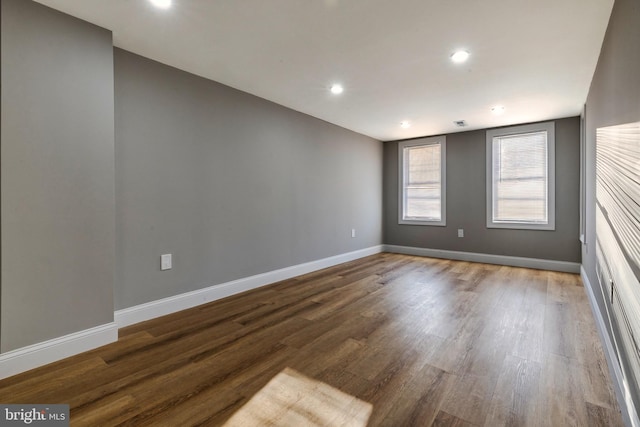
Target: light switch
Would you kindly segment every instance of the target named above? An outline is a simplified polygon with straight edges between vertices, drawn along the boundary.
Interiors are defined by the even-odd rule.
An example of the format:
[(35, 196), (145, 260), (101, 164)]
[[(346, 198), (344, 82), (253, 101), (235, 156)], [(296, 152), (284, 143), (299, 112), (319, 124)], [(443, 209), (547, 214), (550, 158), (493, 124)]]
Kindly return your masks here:
[(464, 236), (464, 230), (462, 229), (458, 229), (458, 236), (459, 238), (463, 238)]
[(170, 270), (172, 267), (172, 254), (165, 254), (161, 255), (161, 269), (162, 271), (166, 270)]

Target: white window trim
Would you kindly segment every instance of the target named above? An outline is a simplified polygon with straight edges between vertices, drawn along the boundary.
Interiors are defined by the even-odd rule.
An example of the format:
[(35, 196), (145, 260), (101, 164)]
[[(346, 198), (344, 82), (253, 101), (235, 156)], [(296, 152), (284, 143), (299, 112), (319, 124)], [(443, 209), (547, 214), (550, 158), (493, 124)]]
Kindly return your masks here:
[[(398, 201), (398, 224), (413, 225), (446, 226), (446, 136), (440, 136), (436, 137), (432, 137), (400, 142), (398, 145), (399, 196)], [(404, 148), (416, 146), (432, 145), (434, 144), (440, 144), (441, 148), (441, 218), (439, 221), (435, 220), (431, 220), (404, 218), (404, 206), (405, 202), (404, 187)]]
[[(546, 122), (534, 124), (515, 126), (504, 128), (487, 130), (486, 135), (486, 202), (487, 228), (519, 229), (534, 230), (555, 230), (555, 122)], [(536, 132), (547, 131), (548, 166), (548, 220), (547, 224), (519, 222), (493, 222), (493, 138), (499, 136), (503, 136)]]

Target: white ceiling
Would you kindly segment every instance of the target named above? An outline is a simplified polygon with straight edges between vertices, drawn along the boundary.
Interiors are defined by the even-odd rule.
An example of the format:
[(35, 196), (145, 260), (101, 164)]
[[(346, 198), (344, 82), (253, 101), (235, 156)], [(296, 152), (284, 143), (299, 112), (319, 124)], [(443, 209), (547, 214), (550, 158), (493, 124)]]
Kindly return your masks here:
[[(113, 31), (115, 46), (216, 81), (380, 140), (393, 140), (579, 115), (587, 95), (614, 0), (174, 0), (170, 10), (158, 10), (146, 0), (36, 0), (41, 3)], [(472, 54), (466, 63), (458, 66), (450, 61), (450, 54), (462, 47)], [(346, 90), (341, 96), (332, 95), (327, 88), (334, 82), (341, 82)], [(494, 116), (489, 109), (496, 104), (504, 105), (507, 111), (502, 116)], [(452, 121), (463, 119), (469, 124), (465, 129), (457, 128)], [(398, 123), (408, 119), (413, 126), (403, 130)]]

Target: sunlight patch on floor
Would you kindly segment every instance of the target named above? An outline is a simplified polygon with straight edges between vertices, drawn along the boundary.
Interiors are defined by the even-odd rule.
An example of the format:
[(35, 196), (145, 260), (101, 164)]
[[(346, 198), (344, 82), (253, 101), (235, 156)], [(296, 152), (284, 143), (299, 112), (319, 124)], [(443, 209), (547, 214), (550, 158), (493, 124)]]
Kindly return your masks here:
[(277, 426), (285, 427), (290, 426), (300, 427), (307, 426), (339, 426), (362, 427), (366, 426), (372, 411), (372, 405), (319, 381), (308, 378), (292, 369), (286, 368), (278, 374), (237, 412), (230, 418), (224, 427)]

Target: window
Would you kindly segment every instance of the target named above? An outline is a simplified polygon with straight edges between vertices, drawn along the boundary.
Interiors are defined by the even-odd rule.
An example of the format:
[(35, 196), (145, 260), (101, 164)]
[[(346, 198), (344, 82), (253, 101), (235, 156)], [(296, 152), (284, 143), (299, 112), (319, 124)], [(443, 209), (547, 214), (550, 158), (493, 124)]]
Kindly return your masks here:
[(446, 226), (445, 180), (446, 172), (446, 139), (442, 137), (426, 138), (399, 143), (399, 180), (400, 184), (399, 217), (399, 224), (408, 224)]
[(486, 137), (487, 151), (487, 228), (498, 228), (555, 230), (555, 130), (553, 121), (539, 124), (512, 127), (487, 131)]

